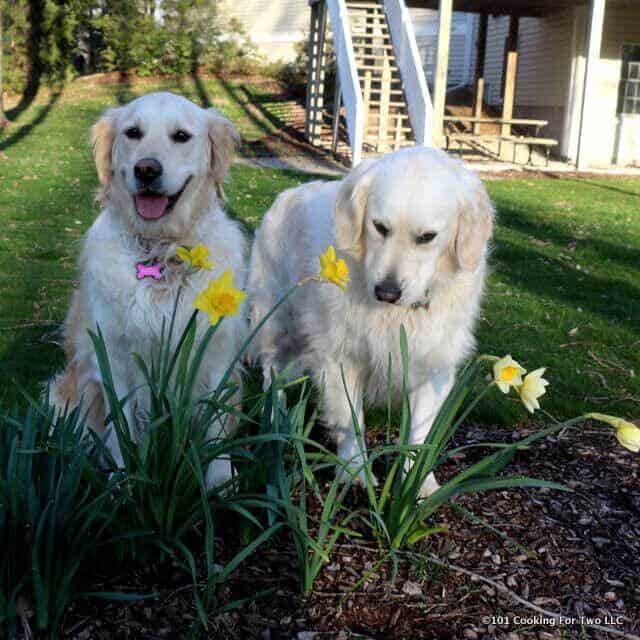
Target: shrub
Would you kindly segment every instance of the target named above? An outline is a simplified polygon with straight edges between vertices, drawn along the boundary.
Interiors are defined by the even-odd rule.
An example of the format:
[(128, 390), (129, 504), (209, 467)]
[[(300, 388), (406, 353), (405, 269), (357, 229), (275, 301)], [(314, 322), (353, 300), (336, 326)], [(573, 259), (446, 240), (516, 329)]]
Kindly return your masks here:
[(34, 403), (28, 409), (0, 417), (0, 549), (0, 626), (8, 629), (10, 637), (14, 636), (19, 622), (26, 621), (26, 611), (33, 609), (36, 629), (53, 634), (61, 621), (65, 608), (78, 593), (78, 575), (81, 568), (93, 557), (117, 511), (119, 505), (112, 492), (113, 485), (98, 471), (90, 440), (83, 432), (82, 416), (78, 410), (54, 417), (53, 408)]

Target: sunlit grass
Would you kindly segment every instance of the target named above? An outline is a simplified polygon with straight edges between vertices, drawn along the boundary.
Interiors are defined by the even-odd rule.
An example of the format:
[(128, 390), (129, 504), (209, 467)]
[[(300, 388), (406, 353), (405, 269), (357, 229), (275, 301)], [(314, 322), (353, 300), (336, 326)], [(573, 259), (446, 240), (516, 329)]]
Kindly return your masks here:
[[(560, 417), (569, 417), (589, 409), (636, 417), (640, 410), (640, 178), (539, 179), (523, 177), (489, 181), (488, 187), (498, 209), (498, 223), (488, 292), (478, 331), (479, 351), (498, 354), (511, 353), (526, 367), (546, 365), (551, 386), (544, 405)], [(104, 108), (160, 88), (181, 92), (201, 104), (213, 104), (238, 125), (246, 142), (256, 142), (273, 132), (273, 124), (247, 106), (244, 82), (206, 79), (199, 83), (190, 78), (182, 81), (137, 80), (128, 85), (79, 81), (70, 85), (58, 98), (43, 95), (0, 136), (0, 398), (16, 398), (15, 379), (32, 390), (62, 363), (62, 352), (54, 342), (76, 275), (75, 267), (81, 236), (98, 212), (92, 196), (97, 184), (87, 139), (88, 129)], [(253, 231), (277, 193), (314, 177), (236, 164), (227, 187), (229, 212)], [(522, 421), (522, 413), (514, 400), (512, 411), (508, 402), (497, 408), (482, 405), (475, 417), (485, 422)], [(250, 95), (267, 89), (248, 85)]]

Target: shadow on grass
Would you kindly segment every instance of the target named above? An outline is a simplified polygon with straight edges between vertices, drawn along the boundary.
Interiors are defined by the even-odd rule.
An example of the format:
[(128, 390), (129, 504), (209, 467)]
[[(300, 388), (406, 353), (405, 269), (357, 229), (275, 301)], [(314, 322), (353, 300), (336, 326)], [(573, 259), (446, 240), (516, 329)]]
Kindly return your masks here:
[(33, 131), (37, 127), (42, 124), (58, 101), (62, 93), (60, 90), (51, 94), (48, 103), (40, 107), (36, 116), (29, 122), (21, 126), (7, 136), (0, 139), (0, 152), (21, 141)]
[(640, 289), (626, 282), (613, 278), (605, 278), (574, 269), (541, 252), (525, 248), (521, 245), (507, 240), (502, 240), (497, 243), (494, 255), (494, 262), (501, 277), (519, 288), (543, 299), (556, 300), (564, 306), (573, 306), (598, 315), (621, 326), (626, 326), (633, 331), (637, 331), (640, 326)]
[(577, 186), (582, 186), (586, 185), (590, 187), (611, 191), (633, 197), (640, 198), (640, 192), (630, 191), (619, 187), (592, 181), (584, 178), (571, 178), (561, 174), (551, 172), (545, 173), (545, 177), (547, 177), (558, 180), (565, 180), (566, 182), (570, 182)]
[(37, 397), (42, 391), (47, 381), (55, 371), (62, 367), (64, 358), (63, 350), (55, 343), (59, 327), (56, 323), (31, 326), (25, 323), (24, 328), (0, 327), (0, 343), (3, 334), (11, 331), (12, 337), (11, 341), (2, 347), (0, 355), (0, 410), (7, 410), (16, 404), (25, 404), (22, 388), (32, 396)]
[(528, 238), (535, 238), (552, 244), (556, 250), (567, 249), (573, 243), (578, 243), (581, 250), (592, 250), (597, 253), (602, 260), (609, 260), (636, 270), (640, 267), (637, 249), (619, 244), (594, 236), (595, 230), (590, 230), (590, 235), (582, 237), (577, 237), (559, 224), (541, 221), (539, 217), (534, 222), (514, 204), (509, 203), (503, 204), (497, 197), (498, 219), (501, 227), (510, 229), (524, 235)]
[[(303, 132), (304, 124), (303, 115), (300, 121), (296, 120), (295, 106), (292, 107), (293, 97), (284, 92), (261, 94), (250, 92), (245, 85), (236, 85), (221, 76), (219, 83), (226, 95), (240, 107), (251, 122), (265, 134), (264, 138), (256, 141), (244, 143), (256, 156), (262, 151), (264, 155), (278, 155), (273, 146), (269, 144), (269, 140), (282, 142), (301, 153), (320, 155), (319, 150), (306, 143)], [(201, 105), (206, 109), (214, 105), (200, 76), (194, 72), (192, 78)]]
[(124, 105), (139, 96), (133, 89), (132, 79), (130, 74), (126, 72), (120, 72), (118, 81), (115, 85), (114, 95), (119, 105)]

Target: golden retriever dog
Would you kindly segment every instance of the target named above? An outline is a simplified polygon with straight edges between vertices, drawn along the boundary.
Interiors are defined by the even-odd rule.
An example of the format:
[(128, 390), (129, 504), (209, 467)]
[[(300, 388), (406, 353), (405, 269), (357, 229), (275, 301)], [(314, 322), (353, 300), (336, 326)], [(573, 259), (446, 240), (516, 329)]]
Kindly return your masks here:
[[(169, 93), (150, 93), (124, 106), (107, 110), (92, 129), (96, 168), (101, 184), (102, 210), (84, 237), (80, 261), (80, 287), (74, 292), (65, 327), (66, 368), (49, 383), (50, 401), (60, 409), (81, 404), (88, 413), (90, 426), (98, 432), (105, 431), (105, 397), (93, 347), (88, 331), (100, 327), (108, 349), (116, 391), (120, 399), (134, 392), (124, 407), (131, 426), (143, 427), (145, 412), (145, 383), (131, 356), (135, 351), (148, 362), (158, 351), (163, 320), (168, 326), (177, 293), (181, 289), (174, 336), (176, 342), (192, 313), (195, 296), (224, 271), (232, 270), (237, 288), (244, 288), (246, 277), (246, 241), (237, 223), (229, 219), (222, 208), (223, 194), (222, 186), (238, 141), (238, 133), (231, 123), (213, 110), (204, 110), (185, 98)], [(243, 310), (237, 316), (224, 319), (205, 355), (197, 385), (199, 395), (214, 390), (248, 333)], [(192, 248), (201, 244), (209, 249), (212, 270), (194, 270), (176, 257), (177, 246)], [(230, 476), (229, 461), (216, 461), (206, 475), (210, 486)], [(123, 462), (112, 430), (106, 441), (119, 465)], [(198, 317), (198, 331), (201, 336), (207, 326), (207, 317)], [(210, 436), (219, 436), (223, 425), (212, 425)], [(240, 382), (239, 370), (232, 378)]]
[[(289, 298), (258, 334), (253, 353), (261, 362), (265, 378), (290, 366), (310, 373), (316, 384), (323, 389), (323, 414), (337, 441), (339, 456), (357, 469), (363, 463), (345, 387), (364, 433), (364, 405), (385, 403), (389, 382), (397, 398), (402, 388), (402, 369), (399, 338), (401, 325), (405, 326), (409, 348), (409, 396), (411, 412), (411, 443), (422, 443), (453, 384), (457, 368), (474, 350), (474, 327), (479, 311), (485, 278), (488, 247), (494, 216), (492, 204), (480, 179), (442, 151), (419, 146), (391, 153), (376, 161), (364, 161), (340, 182), (315, 182), (283, 192), (266, 215), (253, 243), (248, 286), (251, 322), (255, 324), (293, 284), (318, 271), (319, 256), (331, 244), (348, 264), (351, 281), (344, 292), (325, 283), (309, 282)], [(432, 475), (422, 488), (425, 496), (439, 486)], [(389, 357), (392, 363), (392, 380), (387, 380)]]

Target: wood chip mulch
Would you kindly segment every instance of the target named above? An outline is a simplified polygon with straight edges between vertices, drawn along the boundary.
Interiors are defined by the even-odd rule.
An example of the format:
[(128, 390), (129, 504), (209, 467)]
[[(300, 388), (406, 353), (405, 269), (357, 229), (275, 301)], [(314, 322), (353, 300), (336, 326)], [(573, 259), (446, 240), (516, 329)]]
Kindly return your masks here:
[[(618, 637), (640, 637), (640, 458), (618, 446), (609, 430), (592, 428), (562, 433), (518, 454), (507, 475), (525, 475), (563, 483), (572, 489), (571, 493), (545, 489), (519, 489), (464, 496), (438, 514), (433, 523), (447, 526), (447, 531), (432, 536), (417, 550), (422, 557), (401, 557), (395, 569), (370, 539), (340, 545), (321, 572), (307, 601), (300, 596), (295, 549), (286, 534), (247, 560), (221, 594), (221, 603), (268, 590), (268, 594), (216, 618), (203, 638), (279, 640), (293, 638), (300, 640), (361, 638), (496, 639), (610, 638), (615, 636), (580, 623), (588, 621), (617, 631)], [(189, 583), (174, 567), (151, 567), (134, 577), (139, 589), (159, 593), (158, 599), (139, 603), (78, 602), (65, 620), (65, 637), (81, 639), (132, 638), (151, 639), (192, 637), (188, 631), (196, 618)], [(532, 431), (469, 426), (458, 435), (455, 445), (516, 440)], [(470, 448), (439, 473), (440, 480), (472, 462), (480, 453)], [(540, 609), (563, 614), (565, 621), (550, 620), (503, 594), (505, 588)], [(472, 572), (466, 575), (428, 560), (430, 556)], [(231, 552), (233, 536), (232, 530), (221, 539), (222, 554)], [(353, 494), (353, 506), (364, 505), (363, 495)], [(127, 576), (126, 585), (131, 585), (134, 576)]]

